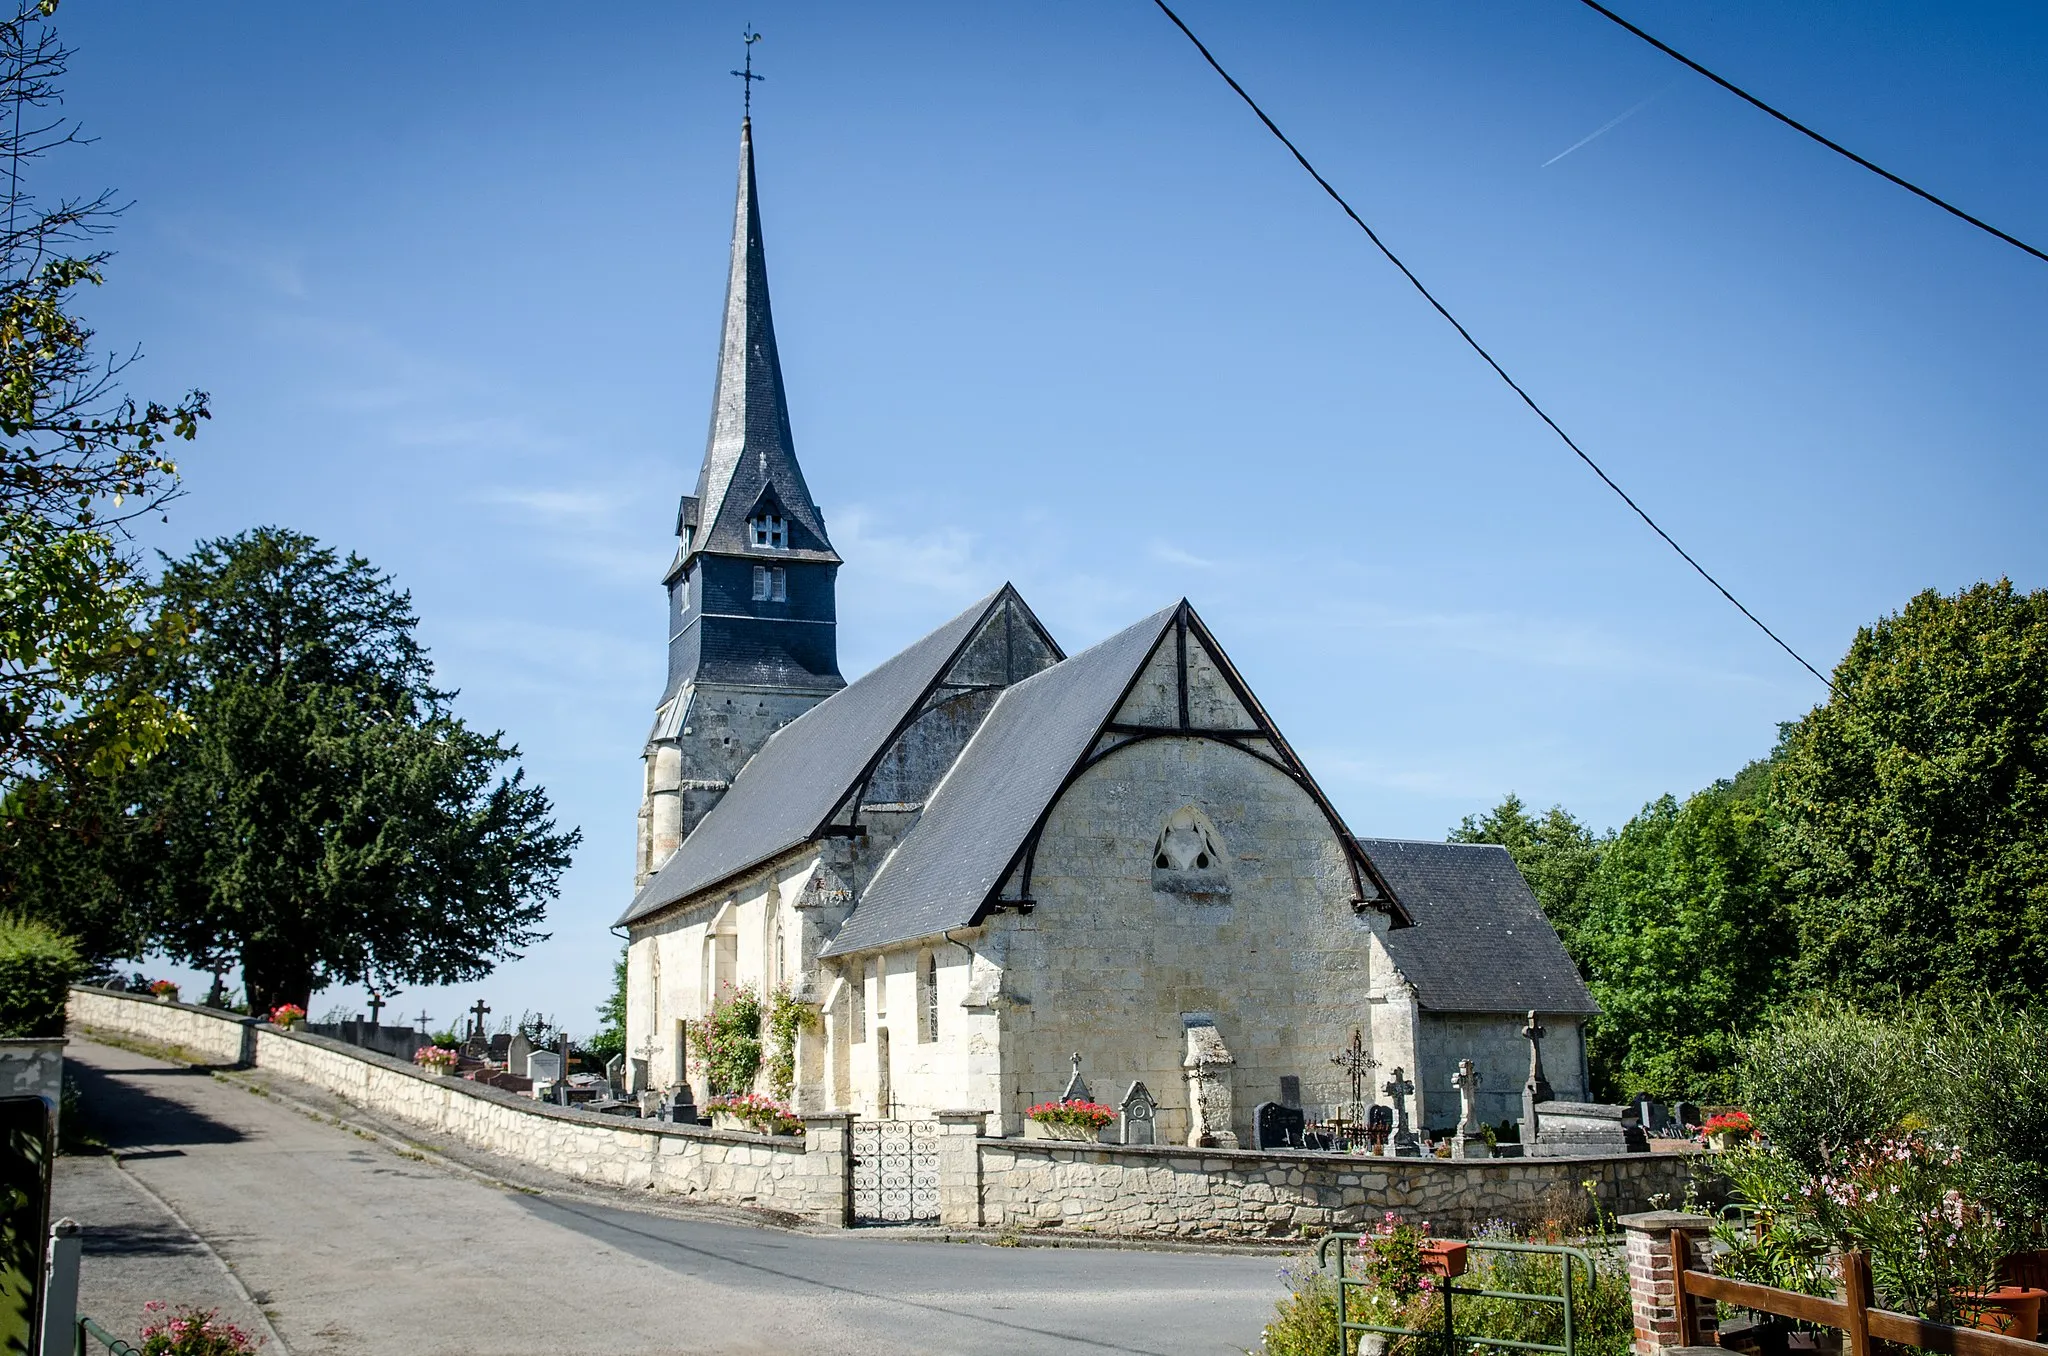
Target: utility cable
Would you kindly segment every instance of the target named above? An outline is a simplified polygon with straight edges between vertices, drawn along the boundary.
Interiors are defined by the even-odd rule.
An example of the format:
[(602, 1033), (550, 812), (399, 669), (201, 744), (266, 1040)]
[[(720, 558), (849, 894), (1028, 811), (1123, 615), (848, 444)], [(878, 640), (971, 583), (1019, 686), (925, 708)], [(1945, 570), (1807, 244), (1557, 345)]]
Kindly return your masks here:
[(1670, 57), (1782, 123), (1867, 170), (2000, 240), (2044, 262), (2048, 262), (2048, 253), (1998, 228), (1929, 191), (1874, 163), (1767, 103), (1668, 45), (1595, 0), (1579, 0), (1586, 6)]
[(1757, 616), (1712, 575), (1615, 482), (1472, 335), (1303, 154), (1164, 0), (1153, 1), (1290, 154), (1422, 297), (1546, 426), (1671, 549), (1758, 629), (1813, 676), (1833, 690), (1833, 683)]

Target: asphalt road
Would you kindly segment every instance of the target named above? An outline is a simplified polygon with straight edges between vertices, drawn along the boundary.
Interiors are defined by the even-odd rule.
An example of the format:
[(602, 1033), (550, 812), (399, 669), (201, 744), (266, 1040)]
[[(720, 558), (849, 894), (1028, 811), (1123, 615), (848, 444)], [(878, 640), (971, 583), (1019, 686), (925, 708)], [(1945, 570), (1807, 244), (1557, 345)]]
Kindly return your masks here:
[(259, 1308), (293, 1356), (628, 1356), (702, 1352), (939, 1353), (1135, 1353), (1183, 1356), (1253, 1349), (1280, 1289), (1270, 1257), (917, 1242), (865, 1233), (796, 1233), (674, 1211), (634, 1211), (578, 1191), (508, 1190), (392, 1149), (218, 1078), (74, 1038), (68, 1049), (91, 1125), (115, 1150), (114, 1158), (71, 1162), (59, 1173), (57, 1207), (85, 1225), (84, 1309), (131, 1333), (143, 1298), (197, 1302), (249, 1321)]

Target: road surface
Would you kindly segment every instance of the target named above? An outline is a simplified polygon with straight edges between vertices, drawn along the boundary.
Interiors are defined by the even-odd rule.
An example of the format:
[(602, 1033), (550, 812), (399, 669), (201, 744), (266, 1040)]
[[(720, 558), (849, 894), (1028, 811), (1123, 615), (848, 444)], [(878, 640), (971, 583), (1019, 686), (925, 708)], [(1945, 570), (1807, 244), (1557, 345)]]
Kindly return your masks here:
[(132, 1336), (145, 1298), (213, 1305), (245, 1324), (268, 1322), (289, 1356), (669, 1356), (675, 1353), (1001, 1353), (1005, 1356), (1093, 1353), (1193, 1356), (1253, 1349), (1279, 1291), (1277, 1257), (921, 1242), (863, 1232), (794, 1232), (751, 1225), (730, 1212), (632, 1208), (629, 1197), (507, 1172), (495, 1183), (297, 1111), (242, 1084), (75, 1038), (67, 1048), (90, 1124), (115, 1154), (61, 1164), (55, 1208), (80, 1220), (88, 1240), (81, 1306), (116, 1332)]

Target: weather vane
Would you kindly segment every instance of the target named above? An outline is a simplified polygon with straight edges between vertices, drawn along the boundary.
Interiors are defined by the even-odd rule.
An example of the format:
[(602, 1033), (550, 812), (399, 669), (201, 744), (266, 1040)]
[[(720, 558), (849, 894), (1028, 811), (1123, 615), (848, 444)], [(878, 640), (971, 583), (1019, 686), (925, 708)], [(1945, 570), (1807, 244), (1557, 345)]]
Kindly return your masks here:
[(745, 60), (743, 69), (733, 70), (730, 74), (743, 80), (743, 116), (750, 119), (751, 111), (751, 83), (764, 80), (764, 76), (754, 74), (751, 69), (751, 50), (753, 45), (761, 40), (762, 35), (752, 30), (749, 23), (743, 33)]

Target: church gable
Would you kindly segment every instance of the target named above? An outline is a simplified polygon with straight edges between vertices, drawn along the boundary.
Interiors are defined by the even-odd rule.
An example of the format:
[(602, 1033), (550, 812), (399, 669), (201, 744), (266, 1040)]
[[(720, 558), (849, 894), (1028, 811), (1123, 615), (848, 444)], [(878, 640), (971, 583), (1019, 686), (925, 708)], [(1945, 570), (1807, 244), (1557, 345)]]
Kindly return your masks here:
[(1178, 622), (1174, 630), (1163, 637), (1112, 720), (1112, 727), (1249, 732), (1258, 730), (1263, 722), (1239, 696), (1199, 622), (1190, 611), (1189, 618)]

